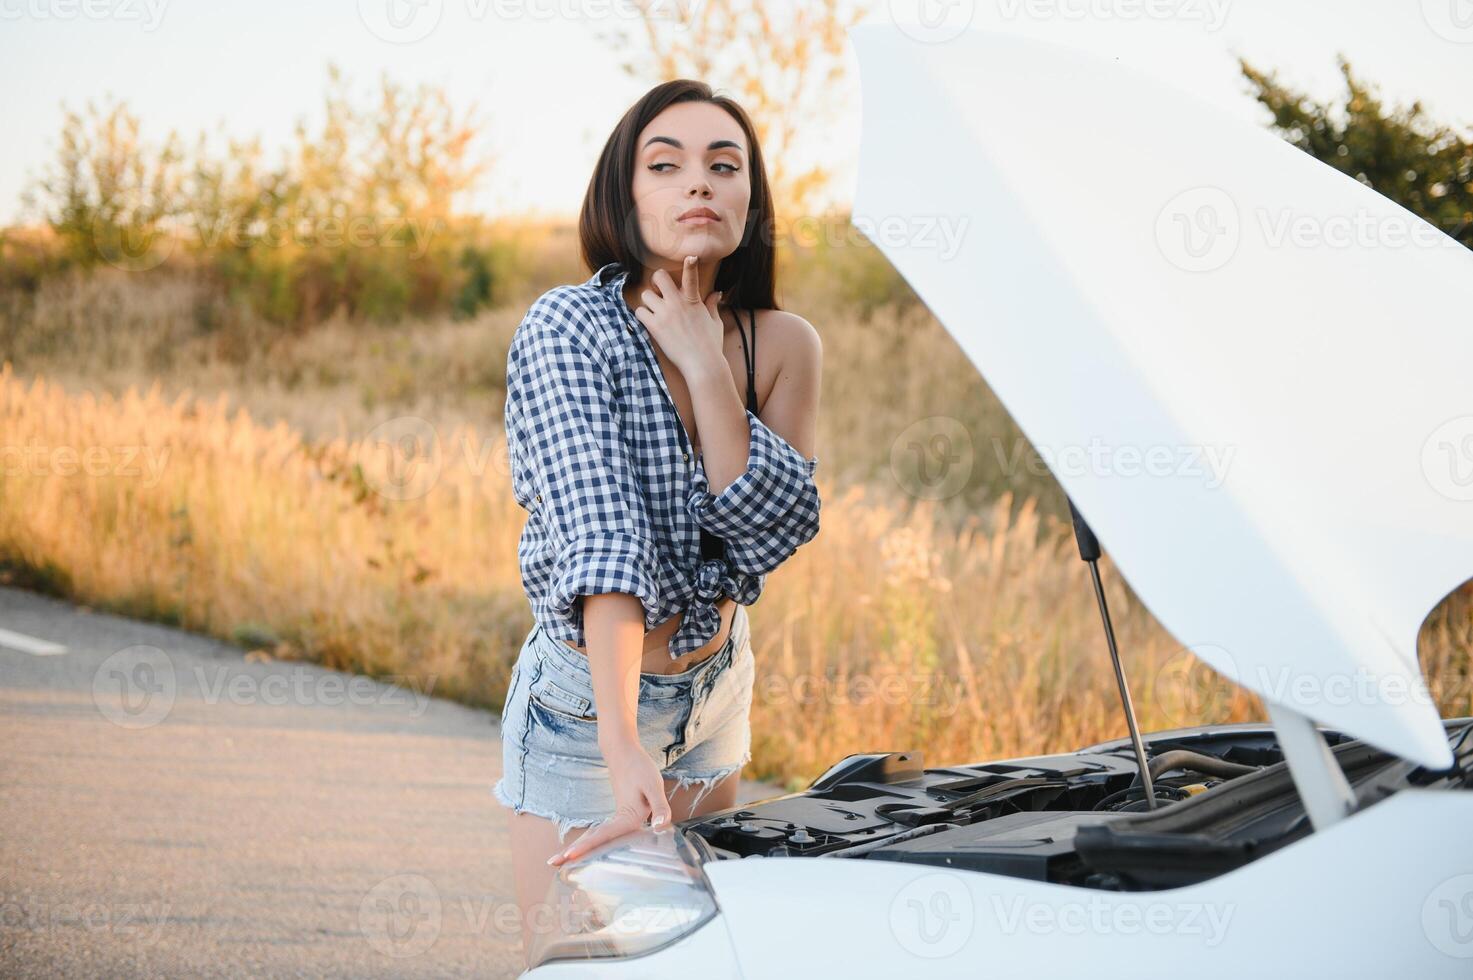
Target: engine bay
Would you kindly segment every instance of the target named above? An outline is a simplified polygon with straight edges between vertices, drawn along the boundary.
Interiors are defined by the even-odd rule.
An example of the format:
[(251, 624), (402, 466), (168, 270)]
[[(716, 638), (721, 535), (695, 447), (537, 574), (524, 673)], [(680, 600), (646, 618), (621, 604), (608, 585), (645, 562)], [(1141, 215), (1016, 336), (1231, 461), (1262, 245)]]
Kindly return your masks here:
[[(1272, 728), (1246, 724), (1157, 733), (1147, 738), (1157, 807), (1149, 809), (1131, 744), (1123, 739), (1064, 754), (1012, 759), (979, 765), (926, 769), (919, 751), (851, 755), (833, 766), (805, 790), (683, 821), (680, 825), (709, 861), (765, 856), (839, 858), (902, 861), (1118, 890), (1172, 887), (1221, 874), (1312, 832)], [(1329, 731), (1323, 734), (1364, 805), (1409, 784), (1425, 785), (1434, 776), (1365, 744)], [(1473, 718), (1447, 721), (1459, 762), (1446, 777), (1456, 788), (1466, 788), (1473, 761)]]

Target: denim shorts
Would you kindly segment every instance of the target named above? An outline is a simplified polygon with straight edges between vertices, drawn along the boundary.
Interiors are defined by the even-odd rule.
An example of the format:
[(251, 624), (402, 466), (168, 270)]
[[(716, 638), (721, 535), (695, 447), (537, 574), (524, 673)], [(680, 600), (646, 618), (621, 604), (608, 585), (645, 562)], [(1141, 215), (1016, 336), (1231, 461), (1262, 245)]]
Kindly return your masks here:
[[(496, 800), (518, 813), (527, 812), (556, 821), (560, 842), (571, 828), (596, 825), (614, 814), (614, 802), (608, 770), (597, 740), (598, 725), (592, 679), (586, 657), (535, 625), (526, 638), (514, 666), (501, 719), (504, 775), (492, 786)], [(693, 807), (721, 779), (745, 765), (751, 758), (750, 716), (755, 670), (746, 607), (737, 603), (727, 639), (721, 649), (682, 672), (671, 674), (640, 672), (637, 722), (639, 741), (667, 778), (678, 780), (677, 789), (699, 785)]]

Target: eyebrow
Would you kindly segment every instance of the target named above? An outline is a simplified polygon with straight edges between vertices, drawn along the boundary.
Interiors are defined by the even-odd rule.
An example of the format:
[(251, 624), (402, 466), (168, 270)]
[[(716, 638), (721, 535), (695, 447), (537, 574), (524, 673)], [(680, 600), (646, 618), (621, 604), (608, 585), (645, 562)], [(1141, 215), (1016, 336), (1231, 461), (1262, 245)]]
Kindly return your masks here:
[[(646, 142), (645, 147), (658, 142), (666, 143), (683, 150), (684, 146), (677, 138), (664, 136), (653, 136)], [(715, 140), (707, 145), (707, 151), (728, 147), (742, 151), (741, 144), (731, 140)]]

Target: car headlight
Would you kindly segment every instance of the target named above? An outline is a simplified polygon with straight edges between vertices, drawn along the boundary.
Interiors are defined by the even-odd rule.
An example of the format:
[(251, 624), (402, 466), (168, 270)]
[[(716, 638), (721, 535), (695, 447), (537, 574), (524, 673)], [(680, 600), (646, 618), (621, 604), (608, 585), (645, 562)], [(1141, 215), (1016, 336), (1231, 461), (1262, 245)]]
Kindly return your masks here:
[(669, 827), (658, 830), (647, 828), (624, 835), (559, 868), (547, 895), (542, 922), (532, 922), (531, 967), (554, 961), (627, 957), (651, 952), (686, 936), (714, 917), (719, 909), (701, 866), (702, 855), (682, 831)]

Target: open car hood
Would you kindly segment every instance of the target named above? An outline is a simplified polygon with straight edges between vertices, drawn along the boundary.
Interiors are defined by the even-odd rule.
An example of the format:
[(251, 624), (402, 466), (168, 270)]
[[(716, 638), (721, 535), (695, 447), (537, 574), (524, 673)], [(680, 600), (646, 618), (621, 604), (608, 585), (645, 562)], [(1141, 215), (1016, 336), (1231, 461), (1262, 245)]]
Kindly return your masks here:
[(993, 32), (970, 31), (946, 43), (922, 43), (891, 23), (850, 28), (860, 66), (863, 112), (855, 223), (880, 248), (995, 390), (1143, 602), (1176, 639), (1219, 672), (1268, 700), (1421, 764), (1445, 768), (1453, 759), (1415, 654), (1419, 628), (1428, 611), (1473, 573), (1473, 254), (1417, 216), (1275, 136), (1161, 82), (1086, 52)]

